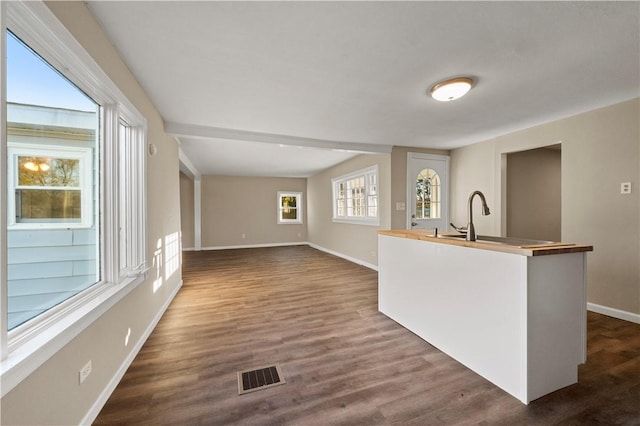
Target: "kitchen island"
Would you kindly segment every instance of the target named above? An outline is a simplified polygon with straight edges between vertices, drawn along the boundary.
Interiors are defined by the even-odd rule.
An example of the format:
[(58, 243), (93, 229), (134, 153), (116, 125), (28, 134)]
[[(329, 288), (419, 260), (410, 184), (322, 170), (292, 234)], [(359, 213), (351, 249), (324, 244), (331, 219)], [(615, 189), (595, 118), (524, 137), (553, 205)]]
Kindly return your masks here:
[(414, 230), (379, 231), (379, 311), (526, 404), (539, 397), (577, 382), (578, 365), (586, 362), (586, 253), (593, 250), (591, 246), (561, 243), (503, 239), (479, 236), (477, 241), (467, 241), (455, 234), (434, 235), (432, 231)]

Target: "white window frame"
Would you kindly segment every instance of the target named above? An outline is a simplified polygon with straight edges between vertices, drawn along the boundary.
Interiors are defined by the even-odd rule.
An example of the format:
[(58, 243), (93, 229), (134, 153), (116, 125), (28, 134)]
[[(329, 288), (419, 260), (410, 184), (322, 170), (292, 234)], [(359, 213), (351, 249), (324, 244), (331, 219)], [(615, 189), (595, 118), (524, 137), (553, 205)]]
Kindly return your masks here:
[[(8, 149), (8, 178), (9, 187), (7, 195), (8, 203), (8, 229), (51, 229), (88, 228), (93, 225), (94, 211), (92, 203), (93, 197), (93, 189), (92, 169), (93, 161), (91, 148), (18, 143), (8, 142)], [(79, 160), (79, 169), (80, 186), (72, 188), (81, 190), (81, 218), (79, 222), (57, 222), (53, 221), (31, 222), (16, 222), (16, 203), (15, 190), (19, 187), (17, 167), (17, 156), (57, 157)], [(47, 189), (48, 187), (37, 188), (33, 189)]]
[[(132, 125), (129, 121), (133, 117), (125, 114), (115, 114), (118, 119), (118, 142), (115, 154), (118, 158), (118, 180), (120, 207), (118, 214), (113, 214), (118, 217), (117, 227), (119, 235), (119, 250), (118, 272), (119, 282), (129, 277), (135, 277), (142, 271), (147, 269), (146, 264), (146, 125)], [(125, 142), (120, 137), (120, 127), (123, 123), (126, 127), (127, 131)], [(125, 164), (121, 163), (123, 154), (125, 158)]]
[[(277, 224), (303, 224), (303, 192), (279, 191), (277, 193)], [(283, 197), (296, 197), (296, 201), (297, 219), (286, 219), (282, 217), (283, 210), (281, 201)]]
[[(378, 164), (370, 167), (337, 177), (332, 179), (333, 217), (333, 222), (375, 226), (380, 226), (380, 185), (378, 169)], [(345, 215), (338, 215), (338, 187), (340, 183), (345, 183), (350, 180), (359, 178), (363, 176), (365, 183), (365, 197), (364, 195), (365, 204), (364, 208), (366, 215), (363, 217), (348, 216), (345, 208)], [(369, 197), (371, 197), (369, 176), (376, 175), (376, 192), (375, 196), (377, 201), (376, 216), (369, 216)]]
[[(0, 209), (0, 277), (0, 363), (1, 397), (3, 397), (93, 322), (146, 279), (147, 272), (146, 169), (146, 120), (42, 1), (27, 2), (0, 2), (0, 92), (0, 119), (6, 124), (6, 31), (9, 29), (101, 106), (100, 163), (99, 197), (95, 197), (94, 209), (99, 212), (100, 224), (99, 253), (101, 276), (100, 282), (35, 318), (11, 330), (7, 331), (7, 208)], [(132, 128), (132, 141), (129, 152), (135, 166), (124, 184), (118, 180), (118, 122), (125, 120)], [(6, 206), (7, 171), (6, 130), (0, 133), (0, 182), (3, 186), (0, 197), (1, 204)], [(121, 224), (134, 238), (126, 245), (131, 251), (127, 254), (128, 264), (121, 269), (119, 251), (119, 231)], [(124, 207), (118, 193), (123, 185), (130, 185), (131, 191), (127, 206), (134, 213), (122, 225), (119, 210)]]

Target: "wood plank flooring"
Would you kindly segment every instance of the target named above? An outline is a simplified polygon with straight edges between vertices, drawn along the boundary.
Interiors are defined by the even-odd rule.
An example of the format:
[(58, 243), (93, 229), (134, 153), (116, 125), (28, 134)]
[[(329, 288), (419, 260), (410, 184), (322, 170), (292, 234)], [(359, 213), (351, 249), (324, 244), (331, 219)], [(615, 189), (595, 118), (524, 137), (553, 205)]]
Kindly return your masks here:
[[(304, 246), (274, 248), (189, 252), (183, 254), (184, 285), (97, 418), (94, 424), (159, 425), (206, 424), (276, 425), (283, 424), (310, 425), (349, 424), (357, 425), (432, 424), (577, 425), (581, 424), (640, 425), (640, 325), (592, 313), (588, 314), (588, 362), (579, 368), (579, 383), (538, 399), (527, 406), (409, 332), (377, 311), (377, 272)], [(287, 381), (284, 385), (238, 396), (236, 371), (260, 367), (279, 362)]]

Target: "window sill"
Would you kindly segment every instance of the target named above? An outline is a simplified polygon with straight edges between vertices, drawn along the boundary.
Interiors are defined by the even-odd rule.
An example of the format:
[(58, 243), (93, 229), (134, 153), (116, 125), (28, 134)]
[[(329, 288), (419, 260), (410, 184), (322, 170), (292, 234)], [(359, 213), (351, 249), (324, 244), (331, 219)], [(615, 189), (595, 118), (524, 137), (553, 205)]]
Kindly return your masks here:
[(45, 330), (36, 334), (33, 338), (16, 348), (10, 351), (8, 357), (0, 362), (1, 397), (3, 397), (73, 339), (102, 315), (126, 296), (146, 279), (146, 273), (116, 285), (106, 285), (104, 289), (89, 301), (53, 323)]
[(19, 231), (42, 230), (69, 230), (92, 229), (93, 225), (89, 224), (75, 223), (56, 223), (48, 222), (46, 223), (21, 223), (9, 224), (7, 227), (7, 231)]
[(372, 220), (356, 220), (342, 219), (334, 218), (331, 220), (335, 223), (339, 223), (357, 225), (373, 226), (377, 227), (381, 225), (380, 224), (379, 220), (374, 221)]

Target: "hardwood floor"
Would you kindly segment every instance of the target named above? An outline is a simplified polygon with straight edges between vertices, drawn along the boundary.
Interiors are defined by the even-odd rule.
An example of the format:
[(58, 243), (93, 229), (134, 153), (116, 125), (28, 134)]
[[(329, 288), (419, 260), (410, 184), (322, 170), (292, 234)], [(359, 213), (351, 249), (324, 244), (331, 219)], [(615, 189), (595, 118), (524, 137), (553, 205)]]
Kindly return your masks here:
[[(596, 314), (588, 313), (588, 362), (579, 369), (579, 383), (525, 405), (455, 361), (377, 311), (377, 272), (304, 246), (274, 248), (192, 252), (183, 253), (183, 287), (121, 381), (94, 424), (212, 424), (297, 424), (301, 425), (350, 424), (366, 425), (409, 424), (493, 424), (516, 425), (640, 424), (640, 325)], [(273, 363), (281, 365), (287, 384), (238, 396), (236, 372)]]

